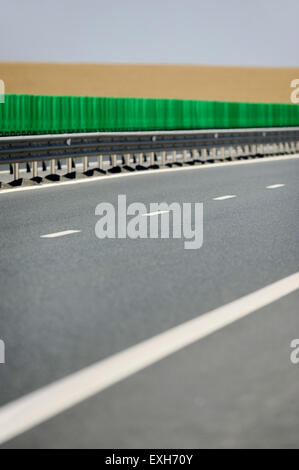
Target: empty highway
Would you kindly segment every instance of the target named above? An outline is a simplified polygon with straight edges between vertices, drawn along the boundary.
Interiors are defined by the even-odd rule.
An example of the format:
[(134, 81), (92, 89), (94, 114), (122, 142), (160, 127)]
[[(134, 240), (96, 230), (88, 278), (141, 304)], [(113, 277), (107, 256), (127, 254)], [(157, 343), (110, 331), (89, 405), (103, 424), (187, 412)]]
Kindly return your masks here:
[[(19, 399), (30, 397), (35, 404), (33, 392), (48, 391), (48, 402), (42, 402), (42, 413), (48, 408), (49, 417), (34, 423), (35, 406), (32, 410), (32, 424), (21, 430), (16, 424), (22, 415), (13, 420), (11, 437), (2, 433), (2, 448), (160, 448), (299, 447), (299, 365), (290, 361), (290, 342), (299, 336), (299, 282), (294, 278), (294, 286), (288, 294), (286, 285), (274, 284), (299, 271), (299, 157), (273, 159), (157, 172), (90, 180), (83, 184), (61, 184), (35, 189), (0, 191), (1, 228), (0, 273), (0, 338), (5, 342), (5, 364), (0, 364), (0, 422), (9, 406), (12, 414)], [(95, 207), (103, 201), (116, 206), (118, 194), (125, 194), (129, 203), (139, 201), (147, 206), (154, 202), (203, 202), (203, 244), (199, 250), (186, 250), (182, 239), (98, 239), (95, 234)], [(114, 383), (71, 404), (59, 405), (61, 398), (50, 385), (59, 383), (64, 387), (64, 380), (131, 348), (175, 328), (216, 310), (218, 326), (213, 331), (185, 344), (164, 357), (158, 358), (122, 377), (120, 371)], [(247, 298), (240, 303), (240, 318), (221, 326), (224, 306), (272, 284), (269, 300), (241, 316)], [(164, 346), (173, 340), (163, 336)], [(133, 348), (131, 354), (133, 363), (137, 354)], [(78, 375), (78, 384), (85, 380)]]

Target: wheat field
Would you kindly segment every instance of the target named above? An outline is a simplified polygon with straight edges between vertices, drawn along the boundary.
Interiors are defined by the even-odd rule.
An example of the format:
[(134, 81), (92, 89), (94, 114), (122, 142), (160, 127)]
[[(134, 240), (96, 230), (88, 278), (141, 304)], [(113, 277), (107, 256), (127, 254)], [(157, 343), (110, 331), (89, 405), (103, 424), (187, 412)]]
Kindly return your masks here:
[(29, 63), (2, 63), (0, 65), (0, 79), (4, 80), (6, 93), (105, 96), (122, 96), (216, 100), (259, 102), (273, 102), (290, 103), (291, 81), (295, 78), (299, 78), (299, 68), (277, 68), (175, 65), (83, 64)]

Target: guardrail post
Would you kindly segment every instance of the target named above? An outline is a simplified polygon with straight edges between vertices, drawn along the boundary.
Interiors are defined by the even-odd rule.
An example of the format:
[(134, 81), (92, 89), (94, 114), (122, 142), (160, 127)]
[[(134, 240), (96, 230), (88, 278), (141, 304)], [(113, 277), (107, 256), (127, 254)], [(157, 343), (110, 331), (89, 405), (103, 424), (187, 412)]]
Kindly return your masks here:
[(254, 155), (255, 156), (257, 152), (256, 147), (256, 146), (257, 145), (254, 144), (250, 145), (250, 151), (251, 155)]
[(55, 159), (51, 159), (50, 162), (50, 174), (53, 174), (54, 176), (55, 172)]
[(37, 161), (33, 161), (32, 164), (32, 168), (33, 178), (36, 178), (38, 175), (38, 163)]
[(264, 147), (264, 155), (267, 156), (268, 154), (268, 146), (269, 148), (268, 144), (264, 144), (263, 149)]
[(154, 164), (154, 152), (150, 152), (150, 166), (153, 166)]
[(13, 163), (13, 170), (14, 180), (18, 180), (19, 178), (19, 163)]
[(183, 162), (184, 164), (187, 160), (187, 150), (183, 150)]
[(162, 151), (161, 153), (162, 161), (162, 166), (165, 166), (166, 162), (166, 151)]
[(117, 165), (117, 156), (118, 155), (115, 154), (111, 155), (111, 163), (112, 167), (116, 167)]
[(72, 158), (68, 157), (67, 160), (67, 174), (71, 173), (72, 171)]
[(191, 150), (192, 160), (196, 160), (197, 156), (197, 150), (195, 149), (193, 149)]
[(99, 169), (101, 169), (102, 171), (103, 167), (103, 157), (104, 156), (100, 155), (98, 157), (98, 165)]
[(125, 165), (128, 166), (130, 165), (130, 153), (129, 155), (128, 153), (124, 155)]
[(176, 150), (173, 150), (172, 155), (172, 159), (173, 163), (176, 163), (177, 159), (177, 154)]
[(82, 159), (83, 169), (83, 173), (87, 171), (88, 167), (88, 158), (87, 156), (83, 156)]
[(143, 153), (138, 153), (137, 160), (138, 158), (138, 163), (139, 165), (143, 165)]

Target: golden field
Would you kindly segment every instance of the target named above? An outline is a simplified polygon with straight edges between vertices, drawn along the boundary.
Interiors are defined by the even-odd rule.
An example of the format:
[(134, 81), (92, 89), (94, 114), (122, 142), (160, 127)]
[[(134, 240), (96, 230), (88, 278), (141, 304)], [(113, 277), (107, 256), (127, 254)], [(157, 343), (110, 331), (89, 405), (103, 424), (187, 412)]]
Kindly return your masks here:
[(292, 79), (299, 78), (299, 68), (270, 68), (248, 67), (208, 66), (178, 65), (136, 65), (114, 64), (66, 64), (44, 63), (2, 63), (0, 65), (0, 79), (4, 80), (6, 93), (71, 95), (147, 97), (191, 99), (257, 102), (273, 102), (290, 103), (290, 83)]

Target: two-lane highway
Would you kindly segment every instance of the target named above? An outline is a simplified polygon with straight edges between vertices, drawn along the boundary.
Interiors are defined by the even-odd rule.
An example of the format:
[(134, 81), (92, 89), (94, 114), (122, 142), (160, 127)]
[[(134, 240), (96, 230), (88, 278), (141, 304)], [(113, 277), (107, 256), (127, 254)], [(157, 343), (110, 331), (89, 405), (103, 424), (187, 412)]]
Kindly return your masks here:
[[(69, 376), (146, 340), (283, 279), (299, 271), (299, 157), (283, 159), (152, 173), (37, 189), (0, 193), (1, 227), (0, 233), (1, 295), (0, 338), (5, 341), (6, 363), (0, 365), (0, 424), (4, 408), (18, 399)], [(49, 418), (25, 431), (16, 431), (13, 439), (3, 439), (3, 447), (165, 447), (298, 447), (299, 437), (299, 366), (290, 361), (290, 342), (299, 336), (299, 290), (295, 288), (288, 294), (275, 285), (272, 299), (246, 316), (224, 326), (167, 356), (118, 381), (113, 385), (68, 408), (54, 410), (62, 400), (48, 389)], [(126, 194), (128, 202), (142, 202), (148, 207), (151, 202), (202, 202), (204, 211), (203, 244), (199, 250), (185, 250), (182, 239), (111, 239), (99, 240), (95, 234), (95, 207), (101, 202), (117, 203), (118, 194)], [(36, 411), (33, 400), (32, 421)]]

